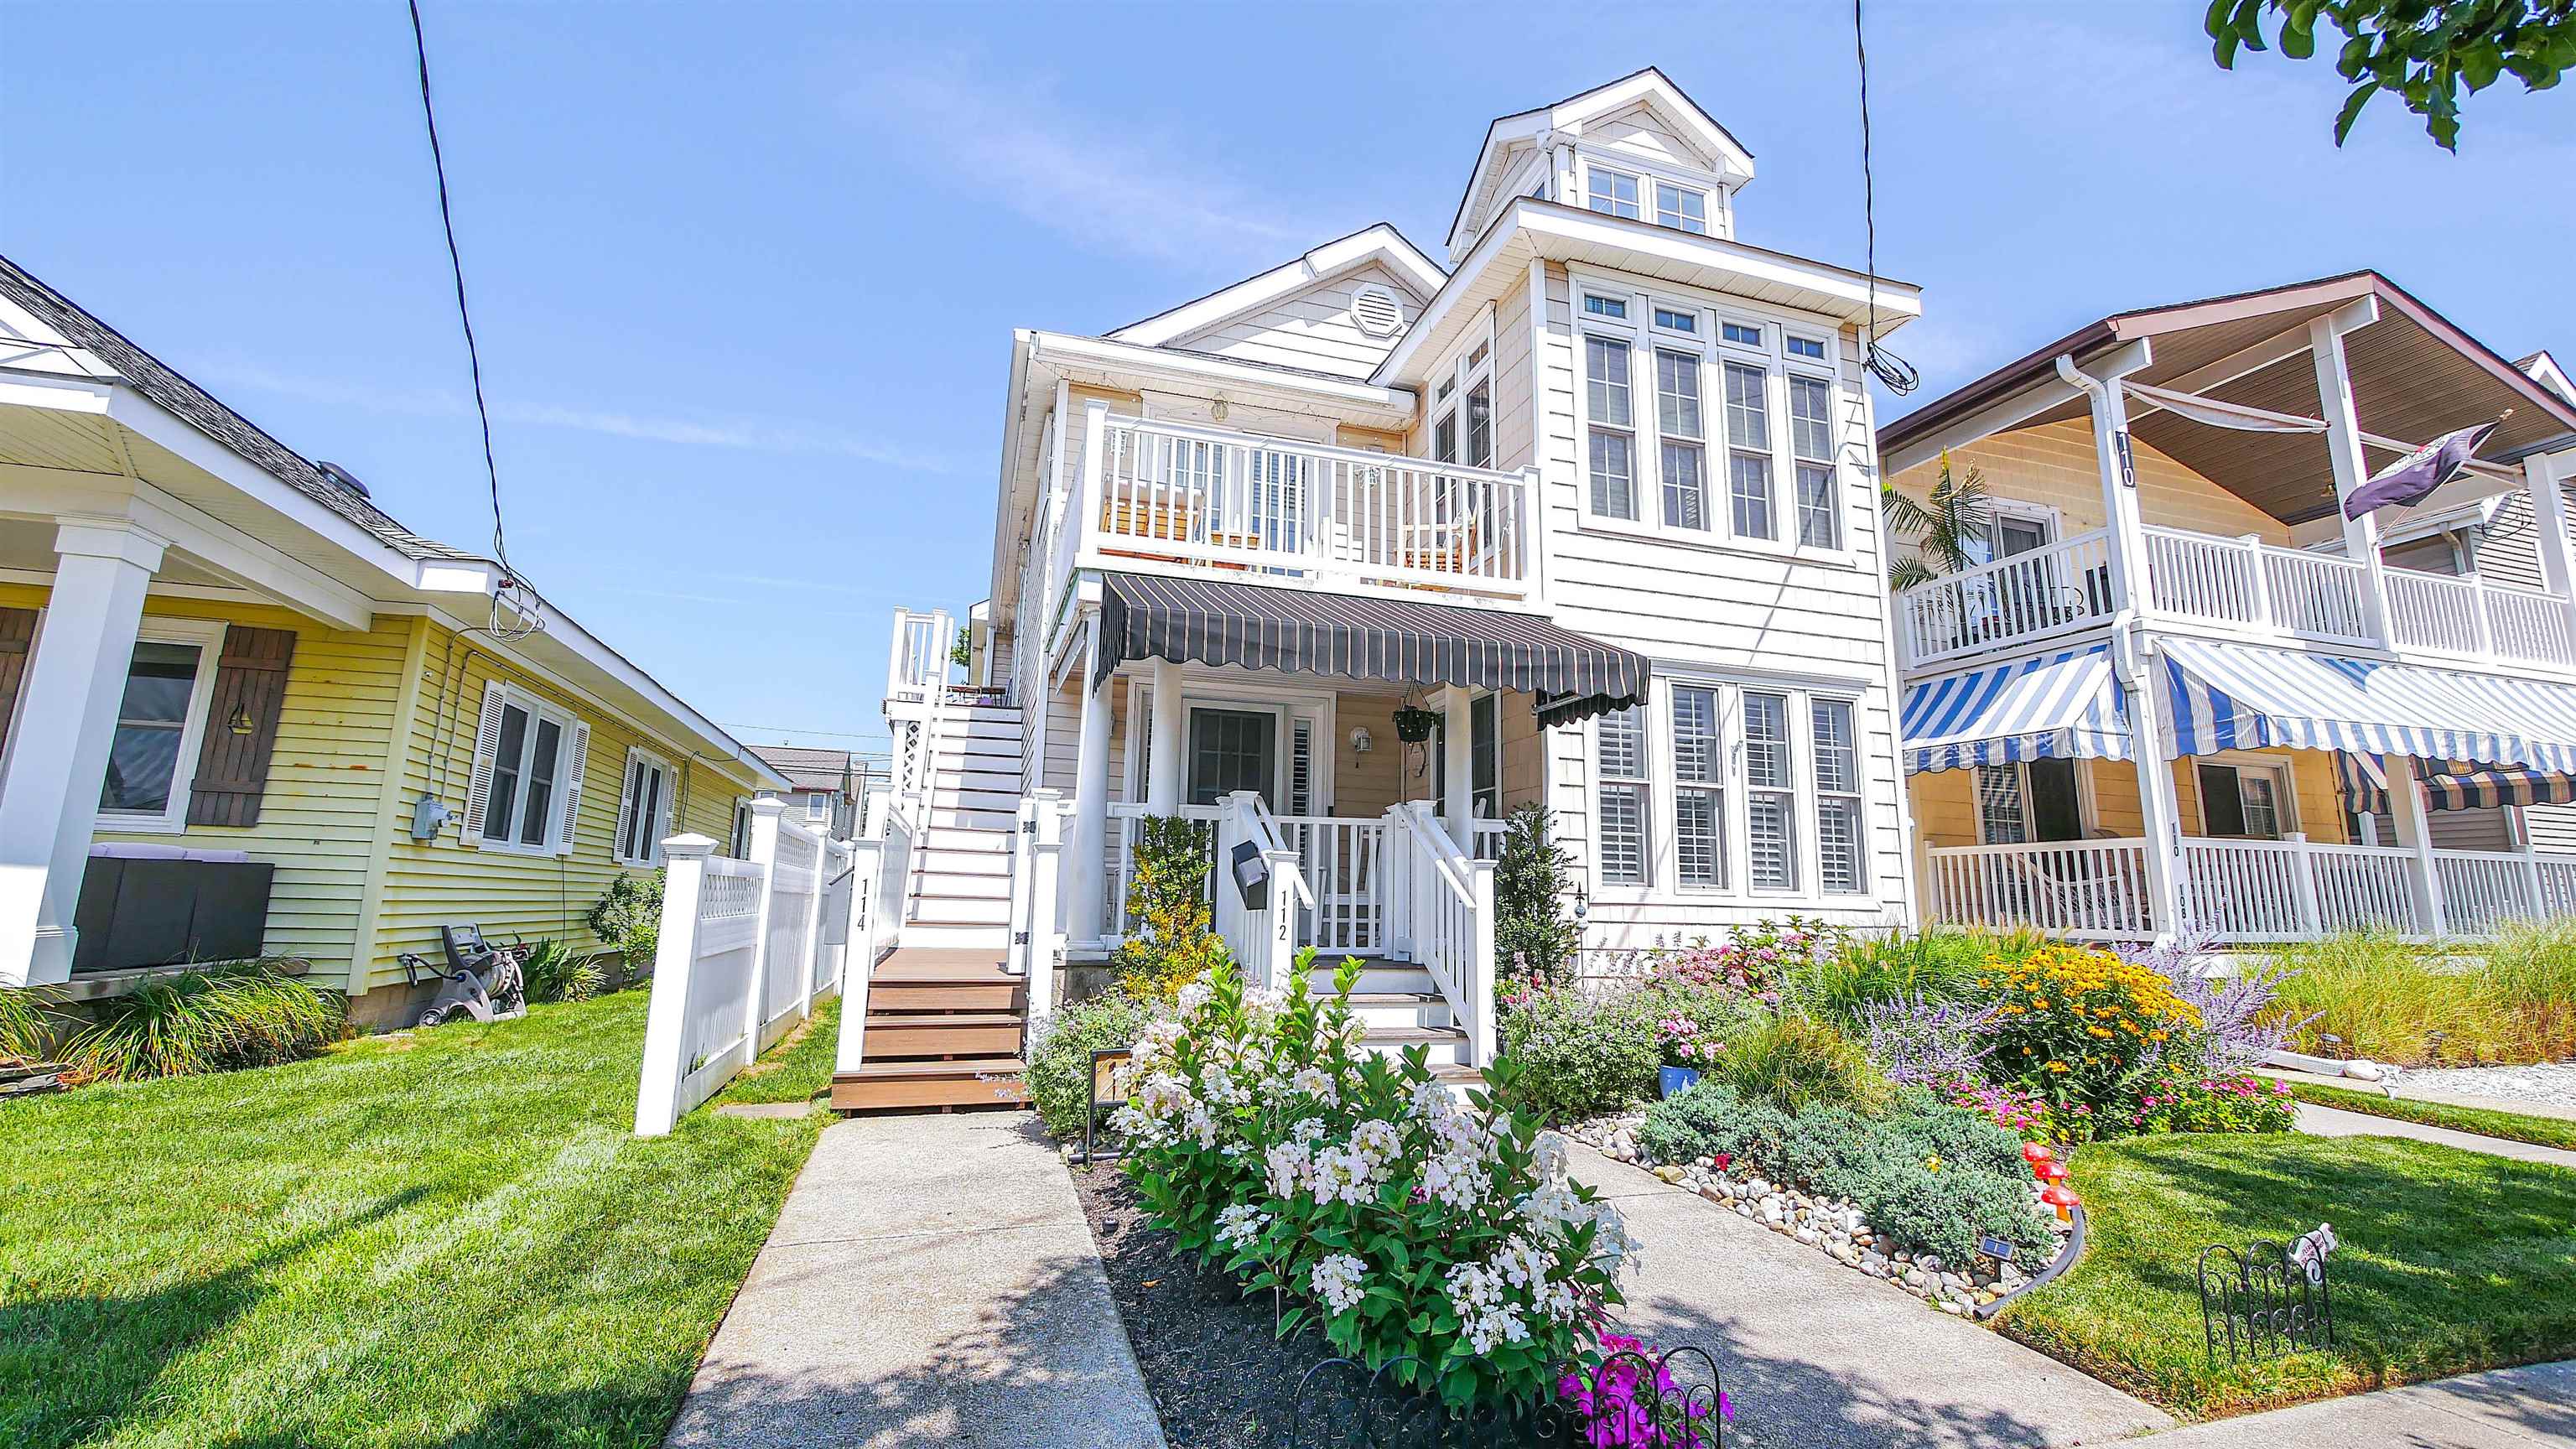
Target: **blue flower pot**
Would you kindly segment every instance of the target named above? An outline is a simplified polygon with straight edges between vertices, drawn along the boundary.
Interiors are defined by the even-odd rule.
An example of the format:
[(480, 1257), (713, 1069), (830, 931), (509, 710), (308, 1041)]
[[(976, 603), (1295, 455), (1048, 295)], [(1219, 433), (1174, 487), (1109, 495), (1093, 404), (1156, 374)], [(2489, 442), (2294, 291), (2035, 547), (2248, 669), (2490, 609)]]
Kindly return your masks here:
[(1671, 1066), (1662, 1066), (1659, 1071), (1660, 1096), (1670, 1098), (1699, 1081), (1703, 1069)]

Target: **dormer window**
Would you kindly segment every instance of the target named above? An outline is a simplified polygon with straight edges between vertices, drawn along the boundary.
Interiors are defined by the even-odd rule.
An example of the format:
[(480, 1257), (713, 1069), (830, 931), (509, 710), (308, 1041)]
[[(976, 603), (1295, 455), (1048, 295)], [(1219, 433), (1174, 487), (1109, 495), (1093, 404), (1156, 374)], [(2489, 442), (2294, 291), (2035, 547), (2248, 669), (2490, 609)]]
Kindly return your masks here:
[(1656, 188), (1657, 224), (1701, 235), (1708, 233), (1706, 192), (1658, 181)]
[(1596, 212), (1631, 219), (1641, 219), (1639, 177), (1594, 166), (1588, 169), (1589, 208)]

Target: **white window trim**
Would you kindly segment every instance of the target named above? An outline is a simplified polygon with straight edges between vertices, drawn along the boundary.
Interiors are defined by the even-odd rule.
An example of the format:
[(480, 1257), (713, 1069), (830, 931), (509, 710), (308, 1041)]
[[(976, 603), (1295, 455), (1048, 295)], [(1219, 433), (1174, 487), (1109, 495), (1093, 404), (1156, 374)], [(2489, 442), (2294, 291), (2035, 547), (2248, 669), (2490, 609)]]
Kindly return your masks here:
[(1732, 239), (1731, 186), (1714, 173), (1661, 164), (1641, 155), (1606, 150), (1596, 145), (1576, 144), (1575, 205), (1590, 210), (1590, 179), (1593, 168), (1638, 179), (1640, 221), (1686, 236), (1704, 235), (1673, 227), (1661, 227), (1653, 188), (1658, 182), (1703, 193), (1708, 238)]
[[(628, 747), (620, 773), (620, 794), (616, 820), (616, 832), (610, 843), (610, 855), (617, 864), (652, 869), (662, 864), (660, 845), (675, 811), (676, 777), (673, 765), (658, 753), (639, 747)], [(628, 855), (625, 850), (627, 830), (638, 802), (633, 795), (635, 769), (639, 761), (658, 770), (662, 778), (660, 796), (655, 805), (656, 815), (663, 824), (657, 827), (648, 823), (643, 839), (645, 848), (641, 855)]]
[(2304, 828), (2299, 822), (2296, 772), (2292, 758), (2246, 751), (2222, 751), (2192, 758), (2194, 767), (2194, 812), (2201, 839), (2263, 839), (2267, 837), (2220, 837), (2209, 834), (2206, 797), (2200, 790), (2196, 772), (2203, 766), (2215, 765), (2233, 768), (2241, 773), (2250, 770), (2272, 774), (2275, 778), (2277, 824), (2274, 839), (2286, 839)]
[[(1712, 199), (1713, 186), (1657, 177), (1650, 181), (1652, 204), (1644, 206), (1646, 218), (1658, 226), (1688, 235), (1715, 235), (1715, 206)], [(1702, 229), (1695, 232), (1686, 227), (1664, 222), (1661, 192), (1667, 188), (1685, 195), (1697, 195), (1702, 205)], [(1677, 207), (1674, 214), (1679, 217), (1682, 211)]]
[(135, 642), (182, 644), (199, 647), (200, 659), (183, 722), (167, 802), (160, 812), (113, 811), (102, 808), (96, 812), (94, 831), (101, 833), (161, 834), (187, 831), (186, 821), (227, 625), (222, 621), (144, 617)]
[[(1432, 400), (1422, 436), (1423, 458), (1436, 461), (1435, 435), (1442, 421), (1451, 423), (1458, 457), (1453, 462), (1460, 467), (1496, 468), (1500, 455), (1500, 413), (1496, 399), (1495, 368), (1498, 337), (1494, 304), (1488, 303), (1481, 308), (1476, 321), (1454, 345), (1443, 366), (1432, 377), (1452, 382), (1453, 388), (1445, 398), (1439, 395), (1436, 384), (1427, 391)], [(1488, 456), (1481, 464), (1471, 459), (1464, 402), (1480, 381), (1487, 389)]]
[[(1652, 174), (1642, 168), (1598, 160), (1587, 154), (1583, 156), (1579, 181), (1583, 207), (1588, 211), (1618, 219), (1652, 221)], [(1592, 205), (1594, 195), (1593, 180), (1596, 174), (1630, 181), (1635, 191), (1638, 217), (1620, 217), (1615, 211), (1603, 211)]]
[[(527, 712), (531, 720), (522, 743), (522, 762), (518, 777), (519, 796), (514, 803), (512, 828), (507, 839), (486, 838), (478, 821), (470, 835), (465, 833), (465, 823), (460, 815), (460, 834), (470, 847), (484, 851), (535, 856), (556, 855), (568, 847), (578, 822), (573, 816), (587, 782), (577, 784), (570, 768), (575, 762), (575, 734), (588, 728), (569, 710), (521, 686), (493, 682), (504, 706), (515, 705)], [(526, 751), (533, 748), (539, 721), (551, 721), (559, 727), (557, 770), (548, 807), (551, 818), (541, 844), (530, 845), (518, 839), (523, 823), (517, 807), (524, 804)], [(484, 820), (489, 820), (490, 799), (487, 793)], [(493, 775), (498, 775), (496, 760)]]
[(828, 820), (832, 813), (831, 806), (832, 796), (825, 792), (809, 792), (806, 798), (805, 819), (809, 822)]
[[(2010, 770), (2016, 775), (2022, 827), (2025, 842), (2035, 842), (2036, 824), (2028, 762), (2015, 761), (2003, 764), (1970, 767), (1971, 806), (1980, 845), (2003, 844), (1987, 838), (1985, 814), (1974, 793), (1976, 772), (1980, 770)], [(2100, 828), (2092, 770), (2079, 758), (2073, 770), (2076, 788), (2079, 833), (2089, 838)]]
[[(1799, 314), (1751, 309), (1739, 301), (1637, 277), (1569, 267), (1567, 281), (1572, 321), (1579, 529), (1654, 539), (1671, 544), (1858, 570), (1866, 564), (1855, 525), (1854, 477), (1866, 473), (1847, 457), (1859, 382), (1841, 363), (1835, 334)], [(1667, 524), (1662, 517), (1661, 435), (1651, 355), (1658, 349), (1696, 352), (1701, 358), (1703, 489), (1711, 527), (1699, 531)], [(1635, 439), (1632, 464), (1640, 517), (1629, 521), (1592, 508), (1589, 437), (1591, 426), (1584, 340), (1590, 335), (1618, 338), (1630, 347), (1630, 397)], [(1734, 533), (1723, 362), (1729, 357), (1764, 368), (1775, 539)], [(1833, 389), (1829, 444), (1835, 479), (1833, 498), (1835, 543), (1829, 547), (1799, 543), (1795, 446), (1789, 423), (1789, 380), (1792, 373), (1825, 382)], [(1653, 326), (1653, 309), (1696, 312), (1707, 333), (1696, 335)], [(1828, 361), (1792, 357), (1785, 349), (1790, 334), (1828, 338)], [(1610, 319), (1582, 311), (1585, 293), (1626, 299), (1630, 317)], [(1728, 321), (1762, 328), (1762, 347), (1722, 341)]]
[[(1648, 882), (1642, 885), (1604, 883), (1598, 842), (1598, 717), (1582, 726), (1590, 845), (1585, 871), (1592, 901), (1609, 904), (1681, 903), (1747, 908), (1770, 912), (1872, 909), (1885, 899), (1876, 864), (1879, 791), (1872, 773), (1866, 688), (1856, 683), (1680, 670), (1654, 675), (1646, 708)], [(1724, 885), (1717, 888), (1681, 884), (1677, 824), (1677, 778), (1671, 725), (1672, 691), (1678, 687), (1709, 688), (1717, 694)], [(1791, 757), (1789, 773), (1798, 876), (1794, 890), (1758, 889), (1752, 883), (1750, 796), (1742, 699), (1747, 692), (1785, 696)], [(1842, 703), (1853, 713), (1860, 807), (1860, 890), (1824, 891), (1814, 766), (1813, 706), (1820, 702)]]

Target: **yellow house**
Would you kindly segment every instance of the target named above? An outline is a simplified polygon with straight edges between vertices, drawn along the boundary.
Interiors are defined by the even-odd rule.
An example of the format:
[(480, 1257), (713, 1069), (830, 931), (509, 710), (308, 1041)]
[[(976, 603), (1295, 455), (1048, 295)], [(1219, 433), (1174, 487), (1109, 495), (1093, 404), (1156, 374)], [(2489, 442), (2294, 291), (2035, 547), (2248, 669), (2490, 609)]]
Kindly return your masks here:
[(400, 956), (441, 957), (441, 925), (474, 924), (495, 937), (550, 937), (597, 948), (584, 917), (617, 876), (655, 870), (662, 839), (685, 830), (736, 842), (739, 806), (786, 781), (718, 727), (499, 566), (403, 530), (347, 471), (304, 459), (13, 263), (0, 258), (0, 984), (70, 983), (75, 995), (106, 994), (175, 963), (263, 954), (302, 959), (315, 983), (347, 991), (358, 1021), (402, 1020), (412, 1002)]
[[(2508, 920), (2576, 912), (2576, 608), (2566, 491), (2576, 480), (2576, 397), (2543, 355), (2512, 364), (2384, 277), (2366, 272), (2104, 318), (1882, 428), (1880, 450), (1893, 487), (1920, 504), (1975, 472), (1986, 495), (1964, 514), (1960, 553), (1895, 596), (1892, 623), (1904, 687), (1904, 757), (1926, 919), (2113, 939), (2190, 932), (2233, 940), (2282, 940), (2371, 926), (2423, 937), (2484, 935)], [(2421, 447), (2489, 423), (2450, 482), (2404, 506), (2342, 505)]]

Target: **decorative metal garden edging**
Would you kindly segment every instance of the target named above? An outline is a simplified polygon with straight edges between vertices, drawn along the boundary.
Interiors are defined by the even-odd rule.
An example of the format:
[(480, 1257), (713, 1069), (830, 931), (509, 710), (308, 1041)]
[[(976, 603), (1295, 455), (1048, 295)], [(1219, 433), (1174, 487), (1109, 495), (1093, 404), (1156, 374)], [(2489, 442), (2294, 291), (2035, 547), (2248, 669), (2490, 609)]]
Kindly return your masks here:
[(2229, 1363), (2273, 1358), (2308, 1347), (2334, 1344), (2335, 1332), (2326, 1257), (2336, 1243), (2329, 1226), (2323, 1226), (2288, 1245), (2270, 1239), (2255, 1239), (2241, 1252), (2224, 1244), (2212, 1244), (2201, 1251), (2197, 1271), (2207, 1355), (2212, 1366), (2218, 1365), (2222, 1338)]
[(1286, 1449), (1557, 1449), (1561, 1446), (1667, 1446), (1671, 1449), (1721, 1449), (1727, 1408), (1714, 1358), (1698, 1347), (1682, 1346), (1655, 1357), (1633, 1349), (1614, 1353), (1553, 1397), (1453, 1407), (1423, 1388), (1401, 1382), (1399, 1370), (1421, 1361), (1408, 1355), (1374, 1368), (1347, 1357), (1324, 1360), (1305, 1371), (1297, 1385)]
[[(1974, 1314), (1979, 1321), (1990, 1321), (2013, 1301), (2050, 1283), (2071, 1269), (2082, 1257), (2088, 1241), (2088, 1215), (2085, 1205), (2079, 1200), (2067, 1207), (2070, 1230), (2053, 1259), (2020, 1286), (1975, 1309)], [(2061, 1162), (2071, 1162), (2075, 1151), (2073, 1144), (2058, 1148)]]

